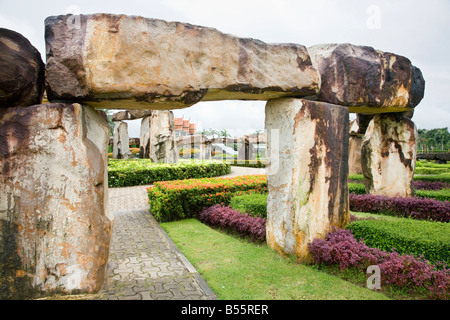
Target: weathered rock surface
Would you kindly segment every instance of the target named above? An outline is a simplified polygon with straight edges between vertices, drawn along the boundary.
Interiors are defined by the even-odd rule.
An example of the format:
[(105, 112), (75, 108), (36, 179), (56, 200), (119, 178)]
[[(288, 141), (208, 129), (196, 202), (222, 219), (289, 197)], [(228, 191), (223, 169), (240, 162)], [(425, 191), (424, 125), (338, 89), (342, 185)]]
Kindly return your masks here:
[(418, 134), (415, 124), (409, 119), (399, 114), (388, 114), (384, 115), (376, 115), (369, 124), (362, 142), (362, 167), (366, 185), (366, 192), (373, 194), (391, 196), (401, 196), (405, 197), (412, 196), (414, 191), (413, 186), (413, 177), (415, 168), (416, 154), (416, 142)]
[(17, 32), (2, 28), (0, 28), (0, 68), (1, 72), (0, 81), (0, 108), (6, 108), (20, 106), (24, 107), (36, 104), (40, 104), (43, 98), (45, 83), (45, 66), (39, 52), (27, 39)]
[(267, 44), (258, 40), (240, 38), (222, 33), (215, 29), (176, 22), (170, 22), (133, 16), (104, 14), (78, 16), (79, 25), (75, 27), (71, 23), (74, 16), (57, 16), (47, 18), (45, 22), (47, 53), (47, 92), (50, 101), (82, 101), (98, 108), (154, 109), (165, 110), (188, 107), (202, 100), (266, 100), (283, 96), (300, 97), (317, 94), (319, 80), (317, 71), (313, 68), (306, 47), (295, 44)]
[(141, 119), (152, 114), (152, 110), (126, 110), (124, 111), (120, 111), (112, 115), (112, 121), (119, 121), (130, 120)]
[(351, 112), (365, 113), (369, 114), (374, 113), (399, 112), (407, 111), (417, 106), (424, 96), (424, 89), (425, 83), (420, 69), (412, 65), (409, 59), (392, 53), (378, 51), (371, 47), (348, 44), (326, 44), (309, 47), (308, 51), (315, 66), (319, 72), (320, 78), (320, 88), (317, 100), (340, 105), (348, 106)]
[(172, 111), (162, 110), (154, 110), (151, 116), (143, 118), (141, 122), (140, 144), (140, 158), (149, 158), (156, 163), (175, 163), (177, 160), (174, 124), (174, 116)]
[(349, 152), (349, 174), (362, 174), (361, 157), (361, 151), (363, 134), (359, 133), (360, 130), (357, 119), (356, 119), (351, 122), (350, 121)]
[(128, 133), (128, 125), (126, 122), (118, 121), (115, 124), (113, 135), (113, 159), (128, 159), (130, 154), (131, 154), (129, 146), (130, 141)]
[(270, 100), (266, 106), (266, 118), (265, 122), (268, 140), (268, 188), (267, 219), (266, 232), (268, 245), (283, 255), (295, 255), (298, 261), (309, 261), (308, 243), (315, 238), (322, 238), (334, 227), (343, 227), (349, 220), (348, 187), (348, 158), (349, 116), (347, 108), (340, 106), (300, 99), (285, 99)]
[(103, 282), (108, 255), (113, 219), (107, 207), (107, 144), (109, 136), (109, 126), (100, 114), (90, 107), (83, 107), (77, 104), (45, 104), (32, 106), (0, 109), (0, 294), (0, 299), (27, 299), (55, 293), (91, 293), (99, 290)]
[(252, 143), (250, 143), (248, 139), (242, 139), (245, 140), (241, 144), (238, 150), (238, 160), (242, 161), (245, 160), (256, 160), (256, 150)]

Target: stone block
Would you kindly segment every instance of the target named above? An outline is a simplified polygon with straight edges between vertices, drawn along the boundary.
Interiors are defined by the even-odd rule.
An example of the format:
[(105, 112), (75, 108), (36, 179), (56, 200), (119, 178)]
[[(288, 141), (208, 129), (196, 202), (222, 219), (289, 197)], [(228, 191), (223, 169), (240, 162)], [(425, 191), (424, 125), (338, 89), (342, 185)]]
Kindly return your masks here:
[(270, 157), (268, 163), (268, 195), (266, 232), (268, 245), (283, 255), (294, 255), (299, 262), (307, 262), (311, 259), (307, 245), (315, 238), (322, 238), (335, 227), (343, 227), (349, 220), (348, 185), (348, 159), (349, 115), (346, 107), (299, 99), (271, 99), (266, 106), (266, 125), (268, 144), (267, 153)]
[(38, 50), (22, 35), (14, 31), (2, 28), (0, 28), (0, 68), (1, 72), (0, 83), (0, 108), (7, 108), (19, 106), (27, 107), (28, 106), (41, 103), (44, 95), (45, 75), (45, 65)]
[(366, 189), (368, 193), (379, 195), (408, 197), (414, 195), (413, 180), (417, 151), (417, 141), (418, 133), (414, 122), (400, 114), (385, 114), (374, 116), (368, 126), (362, 142), (362, 168), (365, 179)]
[(371, 114), (409, 111), (420, 103), (424, 95), (425, 82), (420, 69), (412, 65), (410, 60), (405, 57), (391, 53), (380, 51), (368, 46), (359, 46), (346, 43), (342, 44), (328, 44), (316, 45), (308, 48), (313, 64), (319, 72), (320, 80), (320, 88), (317, 100), (334, 104), (348, 106), (351, 112)]
[(98, 112), (90, 107), (57, 103), (0, 109), (0, 295), (0, 299), (28, 299), (55, 294), (93, 293), (100, 289), (104, 279), (113, 222), (113, 218), (108, 209), (107, 146), (110, 132), (108, 124)]
[(240, 38), (223, 33), (215, 29), (177, 22), (171, 22), (134, 16), (103, 14), (77, 16), (69, 15), (48, 17), (45, 22), (47, 54), (46, 76), (48, 97), (50, 101), (82, 101), (97, 108), (153, 109), (166, 110), (188, 107), (200, 101), (229, 100), (267, 100), (271, 98), (288, 96), (301, 97), (318, 93), (318, 75), (312, 64), (305, 46), (294, 44), (267, 44), (259, 40)]

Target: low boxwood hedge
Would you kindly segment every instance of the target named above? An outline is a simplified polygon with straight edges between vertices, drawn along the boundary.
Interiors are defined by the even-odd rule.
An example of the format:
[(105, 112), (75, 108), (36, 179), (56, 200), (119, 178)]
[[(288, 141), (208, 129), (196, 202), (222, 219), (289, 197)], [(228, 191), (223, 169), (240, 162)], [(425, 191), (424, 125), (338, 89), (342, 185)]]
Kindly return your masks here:
[(220, 176), (231, 172), (231, 168), (230, 164), (212, 161), (196, 162), (186, 161), (188, 162), (179, 162), (175, 164), (160, 164), (152, 163), (150, 159), (134, 159), (124, 160), (108, 159), (108, 183), (109, 187), (121, 187), (141, 185), (149, 185), (159, 181), (167, 181)]
[(351, 230), (356, 239), (362, 239), (367, 246), (389, 251), (393, 249), (400, 254), (413, 254), (417, 256), (423, 255), (423, 257), (433, 263), (441, 261), (449, 261), (450, 255), (450, 226), (448, 223), (424, 221), (403, 218), (401, 219), (373, 219), (357, 220), (347, 225), (347, 229)]
[(255, 194), (242, 195), (233, 197), (230, 201), (229, 206), (235, 210), (240, 211), (238, 212), (245, 213), (254, 217), (260, 217), (267, 218), (267, 194), (261, 194), (253, 193)]

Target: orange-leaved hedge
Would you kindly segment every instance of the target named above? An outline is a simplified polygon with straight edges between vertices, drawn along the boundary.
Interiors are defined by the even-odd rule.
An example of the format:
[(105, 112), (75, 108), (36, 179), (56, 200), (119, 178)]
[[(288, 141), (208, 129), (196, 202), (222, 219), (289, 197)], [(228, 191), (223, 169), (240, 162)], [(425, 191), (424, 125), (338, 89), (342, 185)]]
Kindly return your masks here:
[(245, 176), (222, 178), (207, 178), (157, 182), (151, 187), (147, 189), (150, 207), (150, 211), (154, 216), (158, 222), (165, 222), (178, 220), (195, 217), (199, 214), (202, 208), (220, 204), (227, 205), (233, 196), (245, 193), (267, 193), (267, 180), (266, 175), (250, 175)]

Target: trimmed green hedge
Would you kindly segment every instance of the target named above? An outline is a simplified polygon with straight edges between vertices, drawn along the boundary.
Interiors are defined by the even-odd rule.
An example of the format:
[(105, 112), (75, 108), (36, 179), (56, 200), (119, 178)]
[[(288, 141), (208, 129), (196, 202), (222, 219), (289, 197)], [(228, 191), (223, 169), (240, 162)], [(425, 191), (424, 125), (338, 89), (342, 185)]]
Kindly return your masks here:
[(266, 160), (233, 160), (235, 161), (229, 163), (233, 166), (245, 167), (258, 168), (265, 168), (266, 166)]
[(150, 159), (132, 159), (126, 160), (108, 159), (108, 183), (109, 187), (119, 187), (143, 185), (149, 185), (159, 181), (167, 181), (220, 176), (231, 172), (231, 168), (230, 164), (219, 162), (208, 161), (202, 162), (181, 162), (174, 164), (160, 164), (152, 163)]
[(433, 263), (440, 261), (449, 261), (450, 257), (450, 224), (446, 223), (438, 222), (423, 221), (403, 218), (404, 219), (378, 219), (358, 220), (347, 225), (347, 229), (351, 229), (356, 239), (362, 239), (367, 246), (376, 248), (387, 251), (392, 251), (392, 247), (400, 254), (413, 254), (417, 256), (422, 255), (428, 260)]
[(414, 175), (413, 180), (416, 181), (438, 182), (450, 183), (450, 173), (440, 173), (442, 174), (430, 175)]
[(449, 169), (447, 168), (426, 167), (416, 167), (414, 173), (419, 175), (423, 174), (424, 175), (435, 175), (449, 172)]
[(348, 183), (349, 193), (361, 194), (365, 194), (366, 192), (365, 185), (362, 183), (350, 183), (350, 182)]
[(194, 179), (176, 181), (158, 182), (154, 184), (154, 186), (147, 189), (150, 207), (150, 211), (158, 222), (167, 222), (194, 217), (200, 212), (202, 208), (212, 206), (216, 204), (228, 204), (231, 198), (236, 195), (243, 192), (248, 192), (267, 193), (267, 180), (265, 175), (252, 175), (248, 176), (244, 176), (225, 178), (216, 178)]
[(229, 206), (238, 211), (242, 213), (246, 213), (250, 215), (250, 216), (267, 218), (267, 194), (258, 194), (254, 193), (256, 194), (252, 194), (237, 196), (233, 197), (229, 202)]
[(416, 190), (415, 193), (416, 197), (421, 197), (443, 201), (450, 201), (450, 189), (446, 188), (447, 189), (435, 190)]

